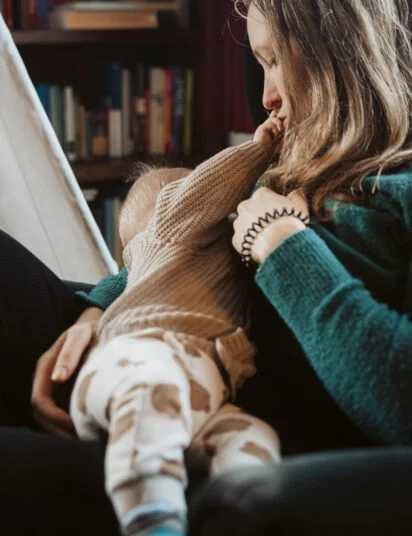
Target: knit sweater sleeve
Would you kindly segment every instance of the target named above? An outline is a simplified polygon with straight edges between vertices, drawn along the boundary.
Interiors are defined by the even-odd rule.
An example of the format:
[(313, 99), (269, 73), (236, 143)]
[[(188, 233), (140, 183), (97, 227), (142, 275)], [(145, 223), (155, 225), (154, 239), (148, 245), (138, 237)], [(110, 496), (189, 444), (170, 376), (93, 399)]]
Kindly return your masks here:
[(238, 204), (249, 196), (256, 182), (265, 169), (268, 163), (268, 155), (260, 145), (252, 142), (248, 142), (237, 147), (226, 149), (197, 167), (189, 176), (166, 186), (159, 196), (153, 220), (158, 238), (177, 241), (196, 240), (213, 239), (213, 228), (227, 217), (229, 213), (235, 210)]
[(352, 277), (319, 236), (312, 230), (305, 230), (292, 236), (282, 243), (263, 263), (256, 274), (256, 281), (298, 339), (307, 358), (331, 395), (352, 420), (356, 423), (372, 438), (380, 442), (391, 444), (412, 444), (412, 323), (406, 314), (401, 314), (376, 301), (365, 288), (361, 281)]
[(104, 310), (124, 291), (127, 283), (127, 272), (126, 268), (124, 268), (117, 274), (108, 276), (99, 281), (92, 291), (88, 293), (81, 291), (76, 293), (76, 299), (86, 302), (90, 306), (98, 307)]

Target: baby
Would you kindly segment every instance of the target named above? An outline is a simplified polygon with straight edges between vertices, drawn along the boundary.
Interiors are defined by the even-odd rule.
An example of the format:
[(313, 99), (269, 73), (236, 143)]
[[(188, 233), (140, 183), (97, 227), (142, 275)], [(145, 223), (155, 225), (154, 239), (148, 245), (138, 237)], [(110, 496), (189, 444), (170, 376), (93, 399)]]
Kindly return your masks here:
[(185, 169), (159, 169), (148, 171), (133, 185), (122, 208), (120, 219), (120, 235), (125, 246), (124, 259), (128, 272), (128, 282), (124, 293), (107, 309), (99, 324), (97, 341), (77, 379), (71, 400), (71, 414), (79, 437), (86, 440), (99, 438), (103, 429), (109, 435), (106, 456), (106, 488), (118, 517), (122, 533), (126, 535), (176, 536), (185, 534), (186, 505), (185, 498), (186, 474), (184, 453), (207, 465), (212, 475), (243, 465), (259, 464), (280, 460), (278, 436), (267, 424), (247, 414), (232, 404), (237, 390), (255, 371), (253, 360), (255, 349), (246, 334), (250, 321), (247, 291), (228, 243), (228, 215), (248, 196), (267, 165), (273, 148), (269, 128), (259, 128), (254, 141), (224, 151), (192, 171)]

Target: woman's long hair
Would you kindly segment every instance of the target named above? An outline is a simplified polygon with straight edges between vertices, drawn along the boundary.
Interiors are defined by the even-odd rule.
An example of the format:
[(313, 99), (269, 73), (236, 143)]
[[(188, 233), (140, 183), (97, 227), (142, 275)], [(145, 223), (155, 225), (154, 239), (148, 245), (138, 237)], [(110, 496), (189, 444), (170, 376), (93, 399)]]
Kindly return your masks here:
[[(337, 199), (352, 203), (362, 202), (362, 179), (369, 175), (379, 175), (387, 169), (397, 167), (412, 160), (412, 55), (410, 26), (411, 16), (407, 0), (235, 0), (236, 11), (244, 16), (251, 3), (262, 13), (269, 27), (274, 54), (282, 69), (286, 97), (289, 103), (288, 126), (279, 158), (262, 180), (266, 185), (284, 193), (299, 187), (310, 202), (311, 210), (320, 218), (325, 218), (325, 200)], [(299, 60), (294, 53), (293, 41), (299, 46)]]

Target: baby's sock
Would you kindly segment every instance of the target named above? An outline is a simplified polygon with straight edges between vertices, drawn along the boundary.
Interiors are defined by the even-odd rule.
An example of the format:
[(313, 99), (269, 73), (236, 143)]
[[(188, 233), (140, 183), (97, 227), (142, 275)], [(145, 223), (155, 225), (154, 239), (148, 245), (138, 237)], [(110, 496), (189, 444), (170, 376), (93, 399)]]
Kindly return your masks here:
[(145, 534), (144, 536), (183, 536), (184, 533), (173, 530), (174, 529), (164, 528), (158, 528), (153, 529), (146, 533)]
[(186, 523), (184, 519), (177, 514), (147, 514), (149, 515), (139, 516), (134, 522), (124, 529), (123, 534), (126, 536), (184, 536)]
[(175, 478), (167, 475), (157, 475), (149, 478), (142, 479), (134, 485), (117, 489), (112, 498), (118, 512), (125, 510), (124, 505), (136, 504), (125, 515), (119, 516), (122, 532), (126, 536), (158, 536), (156, 531), (169, 531), (171, 536), (184, 536), (186, 529), (186, 505), (183, 484)]

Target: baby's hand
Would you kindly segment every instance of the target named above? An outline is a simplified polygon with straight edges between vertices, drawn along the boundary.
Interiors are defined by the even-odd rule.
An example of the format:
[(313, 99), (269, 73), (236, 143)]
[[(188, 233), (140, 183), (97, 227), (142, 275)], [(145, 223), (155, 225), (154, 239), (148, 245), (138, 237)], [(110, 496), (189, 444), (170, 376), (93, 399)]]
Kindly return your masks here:
[(255, 133), (253, 141), (260, 144), (268, 153), (272, 155), (275, 151), (284, 131), (284, 126), (283, 121), (271, 115), (267, 120), (258, 127)]

